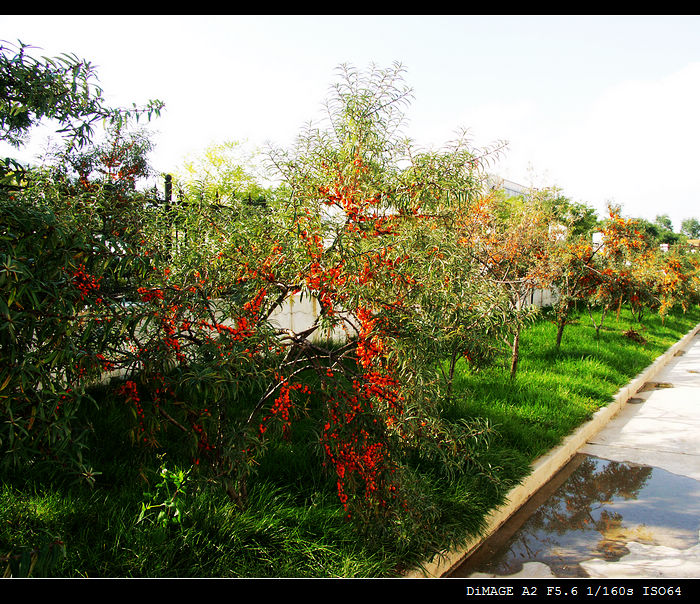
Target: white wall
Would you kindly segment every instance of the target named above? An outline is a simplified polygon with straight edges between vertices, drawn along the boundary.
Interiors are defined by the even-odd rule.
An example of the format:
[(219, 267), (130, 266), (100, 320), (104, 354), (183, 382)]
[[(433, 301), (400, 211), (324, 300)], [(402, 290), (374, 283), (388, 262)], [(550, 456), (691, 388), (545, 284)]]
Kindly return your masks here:
[[(276, 327), (298, 333), (310, 328), (314, 323), (320, 311), (319, 301), (314, 297), (297, 293), (290, 297), (271, 314), (269, 321)], [(341, 342), (346, 340), (347, 334), (343, 327), (339, 326), (329, 332), (319, 329), (312, 334), (311, 341), (316, 341), (332, 339)], [(346, 314), (347, 327), (349, 335), (354, 335), (355, 331), (351, 328), (352, 322)]]
[(554, 289), (546, 288), (548, 289), (534, 289), (526, 299), (526, 303), (529, 305), (535, 305), (541, 307), (550, 306), (557, 302), (559, 298), (559, 294), (555, 287)]

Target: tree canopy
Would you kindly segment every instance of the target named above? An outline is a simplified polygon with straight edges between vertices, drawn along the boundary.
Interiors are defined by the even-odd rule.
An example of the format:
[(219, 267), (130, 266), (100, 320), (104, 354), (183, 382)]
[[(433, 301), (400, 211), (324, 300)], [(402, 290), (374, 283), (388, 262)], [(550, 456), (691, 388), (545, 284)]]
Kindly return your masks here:
[[(56, 124), (57, 131), (68, 140), (70, 146), (82, 147), (93, 138), (95, 124), (103, 120), (114, 126), (118, 126), (126, 120), (144, 115), (148, 118), (159, 115), (164, 106), (162, 101), (152, 100), (140, 107), (135, 104), (130, 108), (111, 108), (106, 103), (94, 67), (90, 62), (79, 58), (74, 54), (65, 54), (55, 57), (34, 57), (30, 51), (35, 48), (20, 41), (16, 44), (0, 40), (0, 140), (18, 148), (25, 142), (31, 130), (41, 122), (48, 120)], [(16, 184), (17, 176), (22, 170), (22, 166), (13, 158), (0, 159), (0, 184)]]

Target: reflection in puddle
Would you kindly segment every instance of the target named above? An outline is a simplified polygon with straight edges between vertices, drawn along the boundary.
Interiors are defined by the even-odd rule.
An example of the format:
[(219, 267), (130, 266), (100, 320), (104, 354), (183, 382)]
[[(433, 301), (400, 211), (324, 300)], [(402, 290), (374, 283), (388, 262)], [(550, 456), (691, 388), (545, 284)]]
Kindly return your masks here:
[(661, 546), (684, 550), (698, 545), (698, 530), (700, 526), (700, 483), (692, 479), (670, 473), (661, 469), (604, 460), (593, 456), (578, 454), (532, 499), (458, 568), (452, 573), (451, 577), (467, 577), (474, 573), (501, 576), (511, 575), (522, 571), (524, 563), (535, 562), (546, 565), (556, 577), (584, 577), (589, 576), (579, 562), (596, 559), (602, 563), (613, 562), (630, 553), (629, 542), (650, 547)]

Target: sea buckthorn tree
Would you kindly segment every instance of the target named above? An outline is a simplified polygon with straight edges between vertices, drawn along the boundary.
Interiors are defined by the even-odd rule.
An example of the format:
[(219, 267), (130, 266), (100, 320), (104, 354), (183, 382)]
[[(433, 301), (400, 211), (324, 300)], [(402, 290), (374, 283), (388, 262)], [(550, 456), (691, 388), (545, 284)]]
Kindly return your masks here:
[(602, 230), (603, 244), (600, 256), (604, 278), (600, 285), (607, 290), (606, 299), (613, 293), (618, 312), (623, 303), (628, 303), (635, 319), (641, 322), (645, 309), (656, 308), (657, 302), (654, 297), (653, 283), (655, 279), (656, 270), (654, 266), (658, 257), (659, 251), (635, 219), (622, 217), (620, 208), (609, 205), (608, 210), (609, 217), (604, 221)]
[(464, 241), (473, 260), (480, 268), (480, 272), (493, 289), (501, 291), (505, 304), (500, 305), (502, 322), (510, 351), (510, 374), (514, 379), (518, 368), (520, 334), (524, 324), (537, 312), (536, 307), (528, 304), (528, 298), (534, 289), (550, 287), (557, 275), (559, 268), (554, 258), (554, 251), (557, 240), (557, 232), (552, 227), (552, 214), (544, 204), (538, 192), (534, 191), (528, 196), (506, 198), (500, 191), (482, 196), (472, 209), (464, 223)]
[(596, 332), (600, 330), (606, 312), (612, 308), (620, 309), (623, 303), (627, 303), (637, 321), (641, 322), (646, 310), (657, 311), (663, 319), (672, 307), (679, 306), (684, 309), (697, 301), (697, 262), (693, 254), (679, 244), (674, 245), (667, 251), (662, 251), (656, 238), (644, 226), (644, 221), (622, 217), (619, 207), (608, 206), (609, 217), (602, 223), (600, 233), (602, 238), (594, 265), (591, 269), (594, 288), (588, 290), (587, 301), (589, 312), (594, 305), (602, 309), (599, 323), (594, 322)]
[(655, 281), (656, 297), (659, 303), (658, 311), (663, 319), (674, 306), (680, 306), (684, 312), (693, 304), (697, 304), (700, 300), (700, 260), (697, 253), (693, 253), (681, 245), (673, 247), (666, 253), (660, 255), (658, 268)]
[[(402, 506), (411, 506), (406, 494), (412, 475), (406, 459), (419, 450), (428, 455), (442, 455), (447, 445), (464, 448), (474, 427), (451, 427), (440, 419), (440, 404), (449, 382), (441, 377), (442, 361), (455, 350), (468, 355), (471, 343), (483, 343), (489, 324), (494, 325), (495, 310), (479, 268), (470, 260), (457, 225), (459, 217), (467, 215), (480, 196), (483, 161), (463, 138), (444, 150), (417, 151), (399, 135), (410, 90), (403, 85), (400, 65), (388, 70), (372, 68), (366, 75), (346, 66), (328, 104), (328, 129), (308, 127), (290, 151), (273, 150), (270, 157), (288, 192), (272, 213), (271, 240), (287, 261), (278, 264), (268, 281), (273, 304), (296, 291), (315, 298), (319, 304), (318, 320), (304, 332), (280, 332), (284, 361), (278, 376), (259, 401), (260, 411), (272, 399), (294, 409), (293, 379), (305, 371), (315, 370), (326, 405), (321, 433), (325, 465), (336, 475), (338, 494), (348, 514), (391, 517)], [(344, 334), (341, 345), (325, 349), (311, 335)], [(457, 457), (444, 456), (445, 467), (454, 467)], [(259, 428), (265, 431), (272, 416), (267, 412)]]
[(593, 245), (592, 234), (598, 222), (594, 211), (583, 204), (573, 202), (566, 197), (556, 188), (543, 190), (544, 203), (552, 209), (552, 230), (557, 234), (552, 250), (552, 262), (555, 267), (553, 285), (556, 289), (557, 295), (553, 303), (553, 319), (557, 327), (555, 349), (560, 349), (565, 327), (570, 322), (573, 311), (581, 301), (590, 301), (602, 278), (599, 267), (600, 245)]
[(558, 297), (554, 304), (554, 315), (557, 328), (555, 347), (556, 351), (560, 349), (565, 327), (569, 323), (572, 312), (580, 300), (588, 299), (599, 283), (595, 264), (597, 250), (587, 238), (579, 238), (563, 240), (557, 252), (559, 269), (555, 284), (557, 289)]

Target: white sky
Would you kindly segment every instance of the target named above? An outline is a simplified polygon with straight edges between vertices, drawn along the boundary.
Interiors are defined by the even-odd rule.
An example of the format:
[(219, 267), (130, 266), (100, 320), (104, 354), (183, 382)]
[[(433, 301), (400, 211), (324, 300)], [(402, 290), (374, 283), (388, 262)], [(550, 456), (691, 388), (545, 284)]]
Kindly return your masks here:
[(338, 64), (349, 63), (362, 70), (372, 62), (386, 68), (398, 60), (407, 68), (406, 81), (414, 90), (407, 133), (422, 144), (443, 145), (460, 127), (468, 128), (477, 147), (503, 139), (509, 141), (508, 151), (491, 170), (522, 185), (560, 186), (568, 197), (594, 206), (602, 216), (607, 199), (623, 205), (623, 214), (654, 219), (657, 214), (669, 214), (677, 231), (683, 218), (700, 215), (700, 16), (533, 16), (408, 15), (404, 16), (224, 15), (0, 15), (0, 39), (40, 46), (42, 55), (73, 53), (97, 65), (99, 79), (110, 103), (128, 105), (156, 98), (166, 102), (165, 114), (154, 122), (156, 151), (152, 157), (155, 169), (173, 172), (186, 154), (195, 153), (215, 141), (246, 140), (253, 145), (289, 144), (305, 123), (318, 117)]

